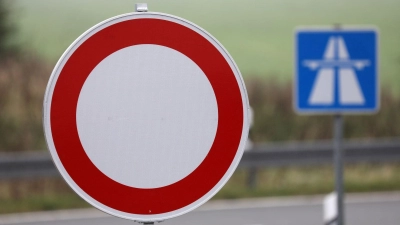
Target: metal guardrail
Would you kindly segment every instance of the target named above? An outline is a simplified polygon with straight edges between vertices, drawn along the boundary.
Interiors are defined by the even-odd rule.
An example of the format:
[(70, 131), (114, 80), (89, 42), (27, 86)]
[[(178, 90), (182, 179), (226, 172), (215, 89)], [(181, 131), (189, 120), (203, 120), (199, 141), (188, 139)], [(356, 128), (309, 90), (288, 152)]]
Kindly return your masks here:
[(50, 155), (47, 151), (42, 151), (38, 152), (16, 153), (0, 154), (0, 179), (18, 179), (22, 178), (27, 179), (43, 177), (50, 177), (59, 176), (58, 172), (54, 165)]
[[(244, 154), (239, 166), (248, 169), (247, 184), (248, 188), (255, 188), (257, 185), (257, 172), (258, 168), (263, 167), (294, 166), (305, 166), (316, 165), (333, 164), (333, 145), (332, 141), (320, 141), (311, 143), (301, 142), (296, 142), (276, 144), (262, 144), (256, 145), (249, 151)], [(344, 153), (343, 155), (345, 163), (370, 163), (393, 162), (400, 162), (400, 139), (392, 139), (390, 140), (352, 141), (345, 141), (343, 144)]]
[[(332, 141), (321, 141), (319, 142), (296, 142), (273, 144), (255, 144), (251, 150), (245, 152), (238, 167), (250, 169), (249, 180), (254, 173), (254, 175), (257, 168), (266, 167), (289, 166), (302, 166), (332, 164)], [(41, 152), (14, 153), (0, 154), (0, 179), (11, 179), (47, 177), (60, 176), (55, 167), (49, 154), (46, 150)], [(389, 162), (400, 162), (400, 139), (393, 139), (389, 140), (353, 141), (344, 142), (345, 151), (344, 158), (345, 163), (359, 163), (368, 162), (372, 163)]]
[[(250, 168), (259, 167), (294, 166), (305, 166), (312, 165), (331, 164), (333, 161), (333, 148), (332, 141), (320, 141), (316, 142), (295, 142), (276, 144), (258, 144), (244, 154), (240, 163), (240, 167)], [(344, 153), (344, 163), (365, 163), (392, 162), (400, 162), (400, 139), (391, 139), (389, 140), (353, 141), (346, 141), (343, 143)]]

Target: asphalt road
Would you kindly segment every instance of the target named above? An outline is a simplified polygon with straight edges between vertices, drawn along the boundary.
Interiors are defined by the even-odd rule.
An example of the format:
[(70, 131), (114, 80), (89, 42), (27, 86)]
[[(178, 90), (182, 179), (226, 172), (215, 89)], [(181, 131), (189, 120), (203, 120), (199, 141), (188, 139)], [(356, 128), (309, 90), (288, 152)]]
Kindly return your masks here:
[[(274, 198), (220, 201), (213, 201), (188, 214), (163, 222), (159, 225), (202, 225), (207, 224), (230, 225), (300, 225), (323, 224), (322, 219), (322, 202), (323, 196), (310, 196), (308, 197)], [(353, 194), (347, 196), (346, 203), (346, 225), (396, 225), (400, 224), (400, 192), (391, 192), (393, 193)], [(0, 224), (43, 225), (126, 225), (138, 224), (131, 221), (121, 219), (109, 216), (101, 212), (94, 209), (86, 209), (82, 210), (70, 210), (50, 212), (17, 214), (0, 216)]]

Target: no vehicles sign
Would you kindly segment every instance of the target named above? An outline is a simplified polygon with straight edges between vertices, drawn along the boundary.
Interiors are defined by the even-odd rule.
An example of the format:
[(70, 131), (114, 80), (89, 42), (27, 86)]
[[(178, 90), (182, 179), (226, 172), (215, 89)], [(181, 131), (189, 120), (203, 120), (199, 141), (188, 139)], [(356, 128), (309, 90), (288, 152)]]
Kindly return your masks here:
[(213, 37), (197, 26), (180, 18), (160, 13), (132, 13), (115, 17), (98, 24), (83, 34), (68, 48), (55, 67), (48, 84), (44, 101), (44, 124), (46, 140), (53, 159), (62, 176), (79, 195), (95, 207), (118, 217), (141, 221), (158, 221), (181, 215), (192, 210), (207, 201), (225, 184), (236, 168), (242, 156), (249, 129), (247, 96), (241, 75), (234, 62), (227, 52)]

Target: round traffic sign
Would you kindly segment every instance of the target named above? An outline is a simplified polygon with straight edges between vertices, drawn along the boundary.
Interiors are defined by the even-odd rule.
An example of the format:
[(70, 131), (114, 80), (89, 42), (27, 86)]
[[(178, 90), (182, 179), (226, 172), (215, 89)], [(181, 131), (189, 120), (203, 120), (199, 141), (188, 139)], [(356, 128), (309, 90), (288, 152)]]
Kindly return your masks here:
[(64, 53), (55, 67), (49, 81), (44, 98), (44, 125), (46, 141), (54, 162), (63, 177), (76, 193), (95, 207), (115, 216), (140, 221), (158, 221), (181, 215), (194, 209), (208, 200), (225, 184), (236, 168), (242, 155), (249, 128), (248, 114), (249, 106), (244, 83), (235, 63), (224, 48), (209, 34), (197, 26), (183, 19), (160, 13), (129, 13), (112, 18), (98, 24), (80, 36)]

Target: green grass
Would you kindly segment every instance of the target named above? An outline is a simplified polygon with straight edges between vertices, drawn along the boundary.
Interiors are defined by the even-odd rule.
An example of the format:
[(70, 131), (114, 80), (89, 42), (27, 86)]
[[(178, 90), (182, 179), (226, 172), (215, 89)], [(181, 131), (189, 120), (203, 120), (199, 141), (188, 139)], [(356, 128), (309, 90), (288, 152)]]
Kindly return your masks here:
[[(297, 195), (325, 194), (334, 191), (334, 175), (332, 166), (325, 166), (321, 167), (289, 167), (261, 169), (258, 171), (256, 188), (250, 189), (246, 186), (248, 177), (247, 171), (243, 170), (238, 170), (219, 193), (213, 198), (218, 199), (227, 199), (249, 197), (284, 196)], [(400, 164), (373, 165), (369, 164), (362, 164), (360, 165), (347, 165), (345, 168), (345, 189), (347, 193), (356, 192), (391, 191), (400, 190)]]
[[(274, 76), (281, 80), (291, 79), (292, 73), (293, 32), (296, 26), (303, 25), (331, 25), (335, 23), (348, 24), (369, 24), (376, 25), (381, 30), (381, 74), (383, 83), (396, 90), (396, 94), (400, 94), (400, 30), (398, 26), (400, 22), (400, 15), (397, 11), (400, 7), (400, 0), (340, 0), (336, 1), (304, 0), (270, 0), (266, 1), (254, 0), (245, 1), (233, 0), (228, 1), (218, 0), (207, 0), (197, 1), (175, 0), (164, 1), (149, 0), (147, 2), (151, 11), (158, 11), (176, 15), (187, 19), (203, 27), (218, 39), (228, 50), (234, 58), (242, 72), (246, 76)], [(37, 51), (47, 59), (55, 62), (72, 41), (88, 28), (103, 20), (116, 15), (133, 11), (135, 1), (129, 0), (110, 1), (102, 0), (70, 0), (66, 1), (56, 0), (13, 0), (14, 18), (20, 30), (17, 39)]]
[(55, 210), (76, 208), (80, 208), (89, 207), (89, 204), (83, 201), (79, 196), (74, 193), (59, 193), (61, 194), (49, 195), (43, 195), (31, 196), (20, 199), (2, 199), (0, 205), (0, 213), (13, 213), (35, 211), (42, 211)]
[(0, 213), (10, 213), (32, 211), (40, 211), (73, 208), (78, 208), (87, 207), (90, 205), (84, 201), (68, 187), (66, 183), (60, 178), (53, 178), (49, 179), (24, 180), (2, 181), (0, 183)]
[[(257, 186), (253, 189), (249, 189), (246, 185), (248, 179), (246, 170), (238, 169), (227, 183), (216, 195), (213, 199), (232, 199), (250, 197), (285, 196), (296, 195), (326, 194), (333, 191), (334, 183), (333, 169), (330, 165), (320, 167), (291, 167), (260, 169), (257, 175)], [(4, 181), (0, 182), (0, 214), (18, 212), (52, 210), (61, 209), (91, 207), (86, 202), (73, 192), (61, 178), (55, 178), (51, 179), (31, 180), (23, 180), (8, 182)], [(400, 163), (392, 164), (370, 164), (348, 165), (345, 168), (345, 189), (347, 193), (358, 192), (393, 191), (400, 190)]]

